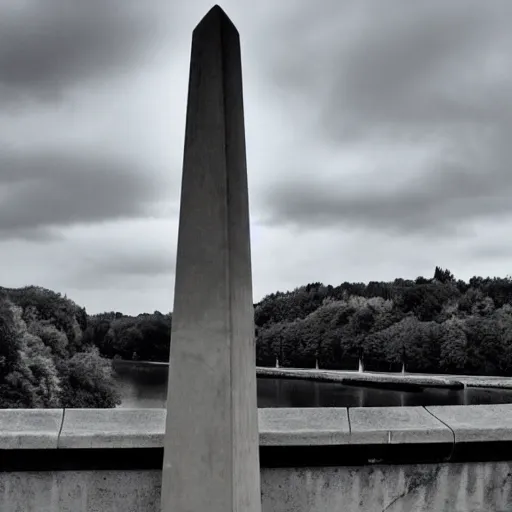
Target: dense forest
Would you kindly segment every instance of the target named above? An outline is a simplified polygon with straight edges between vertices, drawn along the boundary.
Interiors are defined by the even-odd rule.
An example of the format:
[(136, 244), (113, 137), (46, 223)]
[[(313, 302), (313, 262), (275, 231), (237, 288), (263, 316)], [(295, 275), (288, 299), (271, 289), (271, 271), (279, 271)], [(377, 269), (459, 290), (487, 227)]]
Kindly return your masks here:
[(337, 369), (357, 369), (359, 359), (363, 360), (365, 369), (376, 371), (399, 371), (403, 366), (411, 372), (473, 374), (488, 375), (512, 375), (512, 279), (472, 277), (468, 283), (454, 278), (450, 271), (436, 267), (433, 279), (419, 277), (415, 280), (396, 279), (392, 282), (344, 283), (337, 287), (325, 286), (320, 283), (310, 284), (288, 293), (276, 293), (266, 297), (254, 308), (257, 337), (257, 360), (260, 365), (274, 365), (277, 357), (281, 366), (313, 367), (318, 360), (319, 367)]
[(0, 288), (0, 408), (100, 407), (113, 407), (121, 402), (111, 375), (111, 363), (100, 355), (98, 348), (85, 340), (84, 334), (87, 330), (88, 317), (85, 310), (61, 295), (39, 287), (29, 287), (20, 289)]
[[(450, 271), (437, 267), (432, 278), (419, 277), (415, 280), (396, 279), (392, 282), (344, 283), (336, 287), (313, 283), (288, 292), (272, 293), (255, 305), (256, 361), (260, 366), (275, 366), (277, 359), (282, 367), (315, 367), (338, 369), (356, 369), (360, 359), (367, 370), (399, 371), (404, 366), (409, 372), (455, 373), (493, 375), (512, 375), (512, 278), (471, 278), (468, 283), (454, 278)], [(168, 361), (172, 315), (158, 312), (129, 316), (114, 312), (90, 315), (67, 297), (43, 288), (33, 286), (20, 289), (0, 288), (0, 407), (114, 407), (121, 402), (112, 376), (111, 359), (118, 358), (133, 360)]]

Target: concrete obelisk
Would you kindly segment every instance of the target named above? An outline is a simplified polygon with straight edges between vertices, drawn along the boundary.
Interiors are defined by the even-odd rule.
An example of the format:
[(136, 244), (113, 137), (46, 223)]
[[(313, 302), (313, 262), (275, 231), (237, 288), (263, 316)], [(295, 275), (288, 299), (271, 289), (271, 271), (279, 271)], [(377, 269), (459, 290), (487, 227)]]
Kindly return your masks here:
[(238, 32), (221, 8), (215, 5), (193, 31), (183, 169), (167, 409), (162, 486), (162, 512), (261, 512), (258, 423), (256, 393), (255, 353), (248, 197), (240, 45)]

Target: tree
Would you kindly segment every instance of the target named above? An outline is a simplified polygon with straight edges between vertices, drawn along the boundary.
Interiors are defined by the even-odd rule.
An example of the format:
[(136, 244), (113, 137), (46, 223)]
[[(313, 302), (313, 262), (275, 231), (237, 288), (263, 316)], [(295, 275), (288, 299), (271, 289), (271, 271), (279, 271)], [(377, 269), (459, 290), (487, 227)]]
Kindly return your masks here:
[[(84, 319), (80, 319), (80, 313), (84, 311), (66, 298), (47, 290), (34, 287), (29, 287), (19, 290), (0, 290), (0, 407), (23, 408), (39, 408), (73, 406), (72, 397), (77, 398), (79, 405), (86, 407), (112, 407), (120, 402), (111, 374), (103, 370), (111, 364), (93, 353), (88, 355), (82, 342), (82, 333), (80, 325), (84, 325)], [(67, 332), (73, 338), (73, 345), (70, 350)], [(70, 358), (70, 352), (75, 355)]]
[(452, 273), (447, 269), (442, 269), (441, 267), (437, 266), (436, 266), (434, 274), (434, 280), (436, 280), (442, 283), (447, 283), (456, 281)]
[(12, 320), (10, 336), (15, 342), (18, 356), (10, 367), (10, 371), (4, 376), (4, 386), (3, 390), (10, 399), (14, 399), (14, 403), (8, 405), (12, 407), (41, 408), (60, 406), (60, 381), (57, 370), (51, 355), (51, 349), (45, 346), (39, 337), (28, 332), (26, 324), (22, 317), (22, 309), (11, 304), (9, 308)]
[(19, 359), (17, 337), (13, 312), (12, 309), (12, 303), (5, 298), (0, 297), (0, 381), (13, 370)]
[(53, 355), (60, 357), (65, 357), (67, 352), (68, 340), (66, 334), (58, 329), (52, 324), (45, 321), (34, 321), (28, 325), (28, 330), (31, 334), (36, 336), (41, 339), (42, 343), (46, 346), (49, 347)]
[(59, 367), (62, 377), (62, 407), (69, 408), (111, 408), (121, 403), (120, 395), (112, 379), (112, 370), (110, 362), (99, 355), (98, 349), (94, 347), (84, 352), (77, 353), (68, 360), (60, 362)]
[(449, 373), (455, 373), (464, 371), (468, 364), (468, 352), (467, 350), (468, 342), (466, 334), (465, 321), (459, 318), (454, 317), (447, 320), (440, 325), (440, 368)]

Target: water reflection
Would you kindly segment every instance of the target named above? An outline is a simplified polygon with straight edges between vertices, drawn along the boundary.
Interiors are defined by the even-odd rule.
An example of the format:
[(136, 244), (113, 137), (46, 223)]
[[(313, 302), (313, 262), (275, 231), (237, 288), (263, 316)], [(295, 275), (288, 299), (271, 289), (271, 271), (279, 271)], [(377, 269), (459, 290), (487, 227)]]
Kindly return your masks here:
[(274, 379), (258, 379), (258, 401), (259, 407), (363, 407), (398, 406), (453, 405), (462, 405), (512, 403), (512, 390), (506, 390), (475, 388), (467, 388), (462, 390), (436, 389), (432, 388), (421, 391), (405, 391), (383, 390), (353, 386), (348, 386), (332, 383), (282, 379), (278, 381), (278, 393), (273, 392), (276, 384)]
[[(365, 407), (388, 406), (460, 405), (512, 403), (512, 390), (504, 390), (477, 388), (469, 388), (461, 390), (427, 389), (421, 392), (383, 390), (353, 386), (346, 386), (338, 383), (316, 382), (305, 380), (261, 378), (257, 380), (258, 399), (258, 407)], [(116, 375), (122, 397), (121, 408), (155, 408), (166, 407), (167, 375), (160, 375), (126, 373), (122, 375)]]

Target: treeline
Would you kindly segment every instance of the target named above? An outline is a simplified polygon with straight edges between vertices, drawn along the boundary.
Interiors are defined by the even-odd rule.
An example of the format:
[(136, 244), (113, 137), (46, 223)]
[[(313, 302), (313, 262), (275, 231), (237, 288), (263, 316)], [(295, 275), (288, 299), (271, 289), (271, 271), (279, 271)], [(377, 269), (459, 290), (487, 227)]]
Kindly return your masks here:
[(120, 404), (120, 397), (112, 379), (111, 362), (101, 356), (97, 347), (88, 342), (84, 334), (87, 330), (88, 317), (85, 310), (61, 295), (40, 287), (27, 287), (20, 289), (0, 288), (0, 408), (32, 408), (77, 407), (108, 408)]
[[(279, 292), (267, 296), (255, 306), (256, 360), (258, 365), (292, 367), (315, 367), (338, 369), (356, 369), (360, 359), (367, 370), (398, 371), (404, 366), (411, 372), (512, 375), (512, 278), (472, 278), (468, 283), (455, 279), (451, 272), (436, 267), (433, 278), (420, 277), (415, 280), (396, 279), (392, 282), (344, 283), (336, 287), (315, 283), (285, 293)], [(0, 288), (0, 407), (113, 407), (121, 401), (113, 380), (110, 360), (117, 357), (130, 360), (169, 361), (172, 315), (158, 312), (129, 316), (114, 312), (91, 315), (66, 297), (38, 286), (19, 289)]]
[[(456, 280), (450, 271), (437, 267), (432, 278), (419, 277), (415, 280), (396, 279), (392, 282), (344, 283), (336, 287), (313, 283), (290, 292), (278, 292), (267, 296), (255, 306), (256, 342), (256, 361), (260, 366), (274, 366), (277, 359), (283, 367), (314, 367), (318, 361), (319, 367), (334, 369), (357, 369), (359, 359), (363, 360), (365, 369), (377, 371), (398, 371), (404, 366), (410, 372), (461, 373), (491, 375), (512, 375), (512, 279), (474, 277), (468, 282)], [(155, 314), (128, 318), (120, 313), (108, 313), (88, 317), (87, 339), (106, 357), (121, 357), (125, 359), (167, 361), (169, 356), (169, 344), (172, 319), (170, 315)]]
[(119, 312), (107, 312), (87, 317), (87, 327), (84, 333), (84, 339), (86, 343), (98, 347), (101, 355), (107, 358), (112, 358), (116, 357), (129, 360), (154, 361), (169, 361), (169, 355), (172, 318), (170, 313), (164, 314), (156, 311), (152, 314), (143, 313), (136, 316), (126, 316)]
[(37, 408), (60, 407), (103, 408), (115, 407), (121, 400), (113, 375), (111, 359), (115, 357), (133, 360), (169, 361), (171, 314), (164, 315), (158, 312), (130, 317), (115, 312), (89, 316), (84, 309), (65, 296), (40, 287), (31, 286), (19, 289), (0, 288), (0, 408)]
[(436, 267), (433, 279), (421, 277), (414, 280), (397, 279), (393, 282), (345, 283), (335, 287), (314, 283), (288, 293), (278, 293), (267, 296), (255, 307), (255, 321), (257, 328), (257, 360), (259, 365), (274, 365), (277, 357), (281, 366), (302, 367), (313, 367), (318, 360), (319, 367), (337, 369), (356, 369), (359, 359), (363, 360), (365, 369), (377, 371), (398, 371), (404, 365), (407, 370), (413, 372), (478, 374), (487, 375), (512, 375), (512, 279), (473, 277), (468, 283), (454, 278), (450, 271)]

